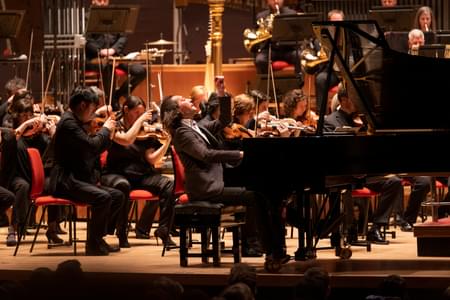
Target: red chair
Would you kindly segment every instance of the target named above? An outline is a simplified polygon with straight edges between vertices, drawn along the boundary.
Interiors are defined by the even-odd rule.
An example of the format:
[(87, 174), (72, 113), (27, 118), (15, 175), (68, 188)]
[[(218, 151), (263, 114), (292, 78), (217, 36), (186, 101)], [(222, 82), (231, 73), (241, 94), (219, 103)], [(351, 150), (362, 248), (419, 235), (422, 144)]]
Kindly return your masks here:
[[(39, 151), (34, 148), (27, 148), (31, 169), (31, 185), (30, 198), (32, 202), (27, 212), (27, 218), (26, 216), (27, 224), (30, 217), (33, 206), (37, 208), (42, 206), (43, 210), (39, 222), (30, 250), (30, 254), (33, 249), (40, 229), (43, 221), (44, 216), (48, 206), (53, 205), (65, 206), (69, 207), (70, 213), (70, 217), (72, 217), (76, 204), (68, 199), (54, 197), (47, 195), (43, 195), (45, 177), (43, 163)], [(69, 240), (68, 245), (74, 244), (74, 255), (76, 255), (76, 232), (75, 221), (74, 221), (74, 225), (72, 228), (72, 222), (69, 222)], [(24, 230), (19, 230), (18, 235), (18, 241), (14, 252), (14, 256), (17, 254), (21, 240), (24, 236)]]
[(279, 71), (286, 70), (288, 69), (293, 72), (294, 68), (294, 66), (290, 64), (285, 61), (273, 61), (272, 64), (272, 68), (274, 72)]
[[(371, 204), (369, 204), (373, 207), (372, 211), (376, 210), (375, 209), (378, 204), (378, 199), (379, 193), (373, 191), (365, 187), (362, 187), (364, 188), (353, 190), (352, 193), (352, 197), (367, 198), (372, 199)], [(387, 231), (388, 227), (389, 229), (389, 224), (382, 226), (382, 230), (381, 233), (384, 239), (386, 239), (386, 234), (390, 234), (394, 240), (396, 237), (396, 232), (394, 231)], [(364, 232), (367, 233), (367, 231), (365, 228)], [(367, 216), (368, 214), (368, 209), (367, 211)]]
[[(132, 204), (130, 209), (131, 213), (131, 215), (129, 215), (128, 222), (128, 227), (129, 229), (134, 218), (135, 223), (137, 223), (138, 217), (138, 207), (137, 203), (140, 201), (153, 201), (157, 202), (159, 201), (159, 197), (154, 195), (150, 192), (146, 190), (137, 189), (135, 190), (131, 190), (129, 195), (129, 199)], [(101, 154), (100, 159), (100, 163), (102, 168), (106, 167), (107, 161), (107, 157), (108, 153), (109, 152), (105, 151)], [(128, 229), (127, 231), (127, 236), (128, 234)]]

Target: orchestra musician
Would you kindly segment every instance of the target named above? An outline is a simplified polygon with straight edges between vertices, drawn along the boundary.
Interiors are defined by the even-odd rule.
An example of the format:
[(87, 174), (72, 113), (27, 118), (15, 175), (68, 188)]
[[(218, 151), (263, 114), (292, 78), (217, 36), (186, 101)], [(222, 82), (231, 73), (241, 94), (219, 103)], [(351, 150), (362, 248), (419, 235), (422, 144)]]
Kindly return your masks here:
[[(86, 57), (88, 61), (91, 61), (98, 58), (105, 58), (122, 55), (127, 41), (127, 36), (124, 34), (89, 34), (86, 39)], [(120, 110), (119, 98), (127, 96), (128, 90), (133, 91), (136, 86), (145, 79), (146, 73), (145, 67), (140, 64), (133, 64), (120, 64), (116, 67), (130, 75), (120, 87), (113, 93), (111, 101), (114, 111)], [(103, 88), (108, 94), (112, 84), (114, 88), (114, 82), (111, 82), (113, 66), (108, 62), (102, 67)], [(109, 5), (110, 0), (92, 0), (91, 5), (105, 7)], [(99, 70), (98, 65), (87, 63), (86, 69), (97, 71)]]
[(285, 117), (295, 120), (298, 126), (309, 126), (315, 129), (318, 117), (313, 111), (308, 108), (308, 104), (306, 95), (304, 95), (303, 91), (299, 89), (294, 89), (289, 91), (284, 95), (283, 100), (284, 109)]
[[(391, 177), (366, 184), (368, 188), (380, 194), (378, 206), (373, 213), (373, 224), (367, 234), (367, 240), (379, 244), (389, 244), (382, 235), (380, 229), (388, 224), (390, 215), (395, 211), (400, 214), (398, 221), (401, 227), (402, 231), (412, 231), (411, 225), (402, 219), (402, 212), (399, 211), (402, 207), (404, 193), (402, 183), (400, 178), (396, 176)], [(337, 128), (341, 128), (345, 126), (350, 127), (360, 127), (354, 120), (354, 115), (356, 112), (356, 107), (352, 100), (349, 96), (345, 87), (340, 83), (338, 90), (338, 99), (340, 107), (325, 118), (324, 129), (325, 132), (333, 132)], [(353, 208), (353, 205), (348, 205), (347, 208)], [(347, 200), (346, 203), (352, 202)]]
[[(327, 72), (329, 64), (325, 64), (321, 68), (316, 75), (315, 80), (316, 102), (316, 110), (319, 111), (322, 104), (321, 102), (323, 97), (328, 94), (326, 82), (327, 80), (328, 72)], [(343, 21), (345, 18), (343, 11), (335, 9), (328, 12), (327, 17), (329, 21)], [(333, 66), (333, 69), (330, 75), (330, 87), (336, 86), (339, 82), (338, 74), (335, 66)]]
[(418, 50), (419, 47), (424, 45), (425, 43), (425, 37), (423, 32), (419, 29), (412, 29), (408, 34), (408, 53), (411, 54)]
[[(300, 55), (296, 53), (297, 51), (295, 47), (289, 46), (278, 46), (272, 42), (271, 49), (271, 61), (280, 60), (285, 61), (290, 64), (294, 65), (296, 74), (303, 85), (303, 76), (301, 72), (299, 59)], [(268, 0), (266, 1), (268, 8), (256, 15), (256, 20), (267, 20), (272, 18), (276, 15), (283, 15), (296, 14), (296, 11), (284, 6), (284, 0)], [(268, 70), (270, 40), (259, 43), (260, 44), (255, 57), (255, 64), (258, 74), (267, 74)], [(270, 23), (269, 27), (272, 27)]]
[(431, 31), (434, 32), (436, 31), (436, 27), (433, 12), (431, 8), (427, 6), (423, 6), (418, 9), (414, 20), (414, 24), (413, 28), (419, 29), (423, 32), (427, 32)]
[(381, 2), (381, 6), (386, 7), (395, 7), (397, 4), (397, 0), (380, 0)]
[(21, 78), (15, 77), (9, 80), (8, 80), (6, 84), (5, 85), (6, 96), (6, 100), (1, 103), (0, 106), (0, 126), (10, 127), (12, 126), (8, 112), (9, 106), (10, 106), (14, 96), (19, 90), (25, 89), (25, 82), (26, 81)]
[(6, 240), (6, 246), (15, 246), (17, 243), (16, 232), (13, 226), (13, 220), (9, 221), (6, 212), (16, 201), (15, 195), (9, 188), (13, 178), (12, 174), (16, 166), (16, 160), (17, 144), (14, 131), (7, 128), (0, 128), (0, 153), (1, 151), (0, 160), (0, 213), (5, 216), (4, 222), (8, 227), (8, 232)]
[[(86, 245), (86, 255), (107, 255), (111, 252), (117, 252), (121, 248), (108, 245), (103, 238), (107, 233), (112, 234), (118, 224), (117, 220), (125, 206), (125, 197), (121, 191), (98, 184), (100, 175), (96, 171), (99, 164), (99, 155), (110, 147), (116, 123), (112, 117), (108, 118), (96, 133), (88, 133), (84, 125), (90, 123), (99, 102), (97, 94), (91, 88), (77, 86), (71, 94), (69, 104), (70, 111), (66, 111), (58, 123), (54, 139), (54, 166), (51, 172), (49, 191), (55, 196), (69, 199), (77, 203), (84, 203), (90, 205), (91, 211), (91, 219), (88, 225), (88, 239)], [(116, 229), (120, 232), (120, 228)]]
[[(157, 136), (139, 137), (145, 122), (152, 119), (152, 111), (145, 111), (145, 102), (137, 96), (129, 96), (122, 107), (122, 118), (117, 121), (118, 127), (114, 135), (113, 143), (108, 152), (106, 168), (106, 175), (102, 175), (102, 182), (106, 185), (120, 189), (125, 195), (129, 195), (130, 189), (144, 189), (159, 197), (160, 215), (158, 229), (154, 232), (156, 238), (161, 238), (166, 247), (176, 246), (169, 234), (172, 224), (174, 210), (173, 181), (157, 172), (155, 167), (162, 159), (171, 143), (171, 136), (163, 131), (164, 139), (158, 140)], [(136, 237), (148, 239), (151, 227), (156, 211), (152, 201), (147, 201), (136, 226)], [(126, 230), (118, 234), (121, 245), (126, 239)], [(126, 229), (127, 213), (123, 219), (125, 223), (122, 229)]]
[[(56, 129), (55, 121), (51, 119), (47, 119), (45, 115), (39, 115), (35, 116), (33, 112), (34, 100), (29, 91), (22, 89), (17, 92), (14, 96), (9, 111), (11, 118), (13, 127), (15, 130), (17, 141), (17, 166), (13, 181), (13, 186), (16, 193), (16, 201), (13, 210), (14, 220), (13, 225), (16, 225), (16, 230), (24, 229), (26, 219), (26, 215), (29, 208), (30, 202), (28, 191), (31, 184), (31, 172), (27, 150), (29, 148), (37, 148), (42, 158), (49, 146)], [(58, 223), (59, 215), (59, 207), (55, 206), (50, 206), (48, 212), (48, 229), (46, 234), (49, 244), (62, 244), (63, 240), (56, 234), (61, 230)]]

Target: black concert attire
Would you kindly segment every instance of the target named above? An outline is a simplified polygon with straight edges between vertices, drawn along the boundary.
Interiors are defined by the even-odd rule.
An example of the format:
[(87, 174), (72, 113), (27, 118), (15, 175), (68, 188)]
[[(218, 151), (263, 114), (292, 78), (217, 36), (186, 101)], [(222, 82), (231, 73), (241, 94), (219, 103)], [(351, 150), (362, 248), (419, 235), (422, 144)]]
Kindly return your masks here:
[[(102, 175), (102, 182), (106, 185), (118, 188), (128, 197), (130, 189), (140, 189), (147, 190), (153, 194), (159, 196), (159, 200), (160, 214), (158, 232), (163, 236), (167, 236), (172, 223), (174, 211), (173, 181), (162, 175), (146, 160), (145, 156), (148, 149), (159, 149), (162, 145), (156, 138), (149, 138), (145, 140), (137, 140), (132, 144), (128, 146), (124, 146), (114, 142), (108, 151), (108, 155), (106, 169), (106, 175)], [(136, 232), (140, 233), (149, 234), (157, 209), (153, 201), (147, 201), (136, 226)], [(119, 182), (123, 182), (125, 180), (129, 185), (122, 184), (122, 188), (116, 187)], [(119, 130), (126, 131), (123, 123), (119, 122)]]
[(102, 238), (106, 233), (113, 234), (125, 203), (125, 197), (122, 192), (116, 189), (104, 186), (98, 184), (100, 177), (98, 170), (100, 154), (106, 150), (111, 145), (110, 132), (109, 128), (103, 127), (94, 135), (89, 135), (83, 127), (83, 124), (72, 111), (66, 111), (58, 123), (54, 139), (55, 166), (52, 168), (50, 190), (55, 196), (66, 198), (79, 203), (85, 203), (91, 205), (91, 220), (88, 224), (88, 241), (85, 248), (97, 253), (99, 249), (105, 249), (105, 243)]
[[(31, 181), (31, 168), (27, 148), (35, 148), (38, 150), (42, 157), (47, 148), (50, 143), (50, 137), (47, 135), (42, 133), (38, 133), (31, 136), (21, 136), (17, 142), (17, 166), (14, 173), (14, 177), (11, 184), (11, 189), (16, 193), (16, 201), (13, 210), (13, 224), (25, 225), (26, 221), (26, 215), (30, 205), (30, 199), (29, 195), (32, 182)], [(49, 216), (50, 220), (56, 220), (54, 208), (49, 211)]]
[(4, 214), (9, 207), (15, 203), (15, 195), (11, 191), (7, 189), (10, 184), (12, 177), (11, 175), (13, 170), (15, 169), (16, 155), (17, 148), (15, 135), (13, 131), (9, 129), (5, 128), (0, 128), (1, 134), (0, 153), (1, 151), (0, 170), (0, 213)]
[[(369, 230), (367, 238), (375, 242), (384, 242), (378, 227), (386, 225), (389, 223), (389, 217), (393, 211), (402, 207), (404, 193), (401, 179), (396, 176), (393, 176), (389, 178), (366, 184), (366, 187), (380, 194), (378, 205), (373, 214), (373, 227)], [(333, 132), (336, 128), (345, 126), (354, 127), (358, 127), (353, 120), (353, 115), (351, 115), (342, 110), (338, 109), (325, 117), (324, 130), (326, 132)], [(353, 205), (346, 205), (347, 214), (353, 210)], [(344, 199), (346, 203), (351, 203), (351, 199)], [(352, 197), (349, 193), (346, 197)]]
[[(285, 61), (290, 64), (294, 65), (296, 74), (301, 76), (300, 59), (301, 55), (296, 53), (297, 51), (295, 47), (291, 46), (279, 46), (272, 42), (271, 49), (271, 61), (280, 60)], [(269, 41), (265, 41), (260, 44), (255, 57), (255, 64), (258, 74), (267, 74), (268, 70), (269, 56), (269, 49), (271, 42), (269, 39)], [(268, 18), (273, 13), (270, 8), (258, 13), (256, 17), (257, 20), (264, 19)], [(280, 7), (280, 15), (285, 15), (296, 14), (297, 12), (287, 7)]]
[(236, 150), (221, 150), (221, 144), (216, 138), (231, 120), (231, 97), (220, 97), (220, 115), (219, 120), (209, 122), (202, 126), (198, 126), (195, 121), (188, 119), (183, 119), (177, 127), (173, 135), (173, 143), (183, 163), (185, 170), (185, 189), (191, 201), (206, 201), (228, 205), (234, 205), (243, 204), (247, 206), (247, 214), (246, 223), (243, 229), (243, 255), (253, 255), (258, 254), (258, 234), (261, 235), (267, 255), (277, 259), (285, 258), (284, 245), (284, 228), (280, 217), (280, 223), (276, 217), (272, 221), (271, 214), (279, 215), (269, 208), (271, 203), (264, 194), (247, 190), (243, 187), (232, 186), (224, 186), (224, 173), (222, 164), (226, 163), (234, 165), (240, 162), (240, 152)]
[[(98, 58), (98, 52), (102, 49), (113, 48), (115, 52), (114, 56), (122, 56), (124, 48), (128, 38), (123, 34), (92, 34), (87, 37), (86, 50), (86, 57), (88, 61)], [(128, 95), (128, 87), (130, 92), (131, 93), (138, 84), (145, 79), (146, 73), (145, 67), (140, 64), (124, 64), (122, 63), (115, 67), (122, 70), (129, 74), (129, 78), (115, 91), (113, 90), (112, 102), (113, 110), (116, 111), (120, 109), (119, 98)], [(109, 98), (110, 89), (110, 85), (115, 83), (111, 83), (112, 73), (112, 67), (111, 63), (108, 63), (102, 67), (102, 74), (105, 92), (105, 93)], [(87, 63), (86, 68), (88, 70), (98, 71), (99, 69), (98, 65), (91, 64)]]

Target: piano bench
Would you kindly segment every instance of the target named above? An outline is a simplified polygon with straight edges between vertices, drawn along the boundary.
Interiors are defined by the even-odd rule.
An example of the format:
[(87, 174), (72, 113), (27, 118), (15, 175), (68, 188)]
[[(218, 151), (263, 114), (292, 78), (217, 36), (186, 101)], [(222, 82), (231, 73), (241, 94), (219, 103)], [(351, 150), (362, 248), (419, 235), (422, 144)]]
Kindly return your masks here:
[[(219, 203), (213, 203), (201, 201), (192, 201), (184, 204), (179, 204), (175, 206), (175, 214), (174, 225), (180, 228), (180, 266), (185, 267), (188, 265), (188, 257), (201, 257), (203, 263), (208, 263), (208, 258), (213, 257), (213, 266), (220, 266), (221, 256), (222, 253), (231, 253), (234, 259), (234, 263), (239, 263), (241, 260), (240, 229), (241, 225), (245, 224), (245, 218), (246, 208), (240, 205), (234, 206), (225, 206)], [(189, 252), (191, 244), (188, 240), (188, 231), (194, 229), (199, 230), (201, 237), (201, 251), (196, 253)], [(233, 243), (231, 249), (221, 249), (219, 237), (221, 228), (227, 228), (232, 231)]]
[(414, 235), (417, 239), (417, 256), (450, 257), (450, 217), (442, 218), (435, 221), (428, 221), (424, 223), (414, 224)]

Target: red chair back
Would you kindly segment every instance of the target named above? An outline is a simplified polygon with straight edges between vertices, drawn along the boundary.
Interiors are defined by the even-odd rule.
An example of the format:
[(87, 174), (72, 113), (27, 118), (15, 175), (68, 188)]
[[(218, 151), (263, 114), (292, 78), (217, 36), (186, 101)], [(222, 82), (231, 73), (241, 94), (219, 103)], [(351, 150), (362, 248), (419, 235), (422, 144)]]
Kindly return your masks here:
[(101, 153), (100, 158), (100, 165), (103, 170), (105, 168), (107, 163), (107, 158), (108, 152), (106, 149), (105, 151)]
[(185, 176), (184, 167), (179, 156), (176, 151), (174, 146), (172, 145), (171, 144), (172, 160), (174, 172), (174, 181), (175, 185), (174, 192), (175, 196), (177, 197), (184, 193), (184, 186)]
[(45, 177), (44, 169), (42, 159), (38, 149), (32, 148), (28, 148), (27, 150), (29, 158), (30, 165), (31, 171), (31, 184), (30, 195), (31, 199), (35, 199), (41, 195), (42, 195), (44, 189)]

